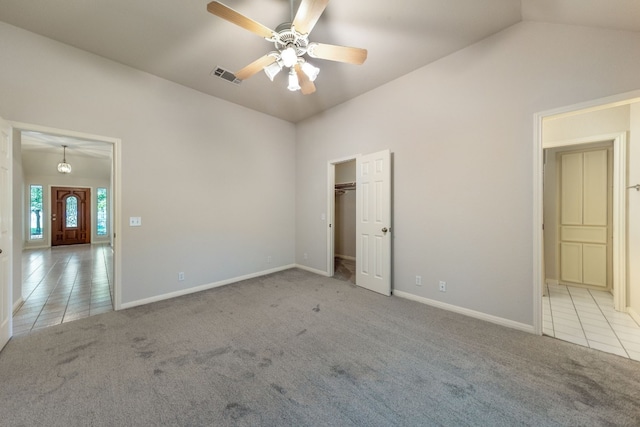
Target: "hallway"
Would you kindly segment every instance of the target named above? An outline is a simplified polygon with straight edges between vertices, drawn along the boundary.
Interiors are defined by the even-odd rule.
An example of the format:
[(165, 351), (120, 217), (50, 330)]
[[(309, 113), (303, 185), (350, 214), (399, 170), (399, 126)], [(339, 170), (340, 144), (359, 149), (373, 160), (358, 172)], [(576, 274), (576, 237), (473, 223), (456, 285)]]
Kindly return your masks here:
[(63, 246), (44, 249), (24, 250), (22, 258), (23, 281), (22, 290), (24, 302), (13, 316), (13, 335), (26, 334), (34, 330), (83, 318), (113, 310), (111, 288), (113, 281), (113, 251), (108, 244), (91, 245), (92, 244)]

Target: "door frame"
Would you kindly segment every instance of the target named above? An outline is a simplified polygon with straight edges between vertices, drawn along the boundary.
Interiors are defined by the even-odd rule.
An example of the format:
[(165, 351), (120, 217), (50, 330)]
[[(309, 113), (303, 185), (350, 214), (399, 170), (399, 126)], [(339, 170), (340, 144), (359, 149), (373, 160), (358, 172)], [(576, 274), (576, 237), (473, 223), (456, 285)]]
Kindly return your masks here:
[[(122, 258), (121, 241), (116, 237), (122, 235), (121, 206), (122, 183), (121, 172), (121, 148), (122, 140), (119, 138), (111, 137), (55, 128), (20, 122), (10, 122), (12, 129), (19, 131), (31, 131), (76, 138), (82, 140), (89, 140), (107, 143), (112, 145), (112, 160), (110, 218), (110, 229), (111, 234), (110, 239), (114, 252), (113, 272), (114, 276), (113, 296), (114, 310), (120, 310), (122, 307), (122, 283), (121, 272)], [(22, 240), (22, 236), (12, 236), (15, 238)], [(15, 184), (11, 180), (11, 188)], [(12, 257), (17, 255), (11, 253)]]
[(327, 276), (332, 277), (335, 273), (335, 265), (334, 261), (335, 251), (335, 169), (336, 165), (356, 160), (362, 155), (360, 154), (349, 156), (328, 161), (327, 183), (328, 187), (327, 200), (328, 211), (327, 216)]
[[(533, 296), (533, 321), (534, 333), (542, 336), (542, 295), (545, 278), (544, 262), (543, 201), (543, 170), (544, 148), (554, 148), (554, 144), (543, 144), (543, 119), (579, 111), (585, 112), (629, 104), (640, 101), (640, 90), (630, 92), (541, 112), (534, 114), (533, 163)], [(560, 142), (559, 144), (572, 145), (583, 143), (610, 140), (614, 140), (613, 179), (614, 183), (613, 196), (614, 213), (613, 218), (613, 256), (614, 306), (616, 310), (626, 311), (626, 199), (626, 176), (627, 132), (595, 136), (576, 140)], [(624, 229), (620, 228), (620, 224), (624, 225)], [(620, 286), (620, 280), (624, 286)]]

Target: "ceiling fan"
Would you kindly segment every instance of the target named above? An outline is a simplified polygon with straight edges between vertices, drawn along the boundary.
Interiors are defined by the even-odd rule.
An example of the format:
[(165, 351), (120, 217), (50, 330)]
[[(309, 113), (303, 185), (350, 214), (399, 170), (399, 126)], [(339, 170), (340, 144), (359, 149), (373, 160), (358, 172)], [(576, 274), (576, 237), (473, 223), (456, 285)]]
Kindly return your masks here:
[(309, 34), (322, 14), (330, 0), (302, 0), (293, 20), (279, 25), (275, 31), (243, 15), (218, 1), (212, 1), (207, 6), (207, 10), (211, 13), (258, 35), (275, 44), (276, 50), (265, 55), (235, 73), (237, 79), (246, 80), (263, 69), (271, 81), (285, 67), (289, 68), (289, 82), (288, 89), (293, 91), (300, 90), (305, 95), (313, 93), (317, 90), (313, 82), (319, 73), (319, 69), (306, 61), (303, 57), (306, 53), (309, 57), (353, 64), (361, 64), (367, 59), (367, 49), (309, 42)]

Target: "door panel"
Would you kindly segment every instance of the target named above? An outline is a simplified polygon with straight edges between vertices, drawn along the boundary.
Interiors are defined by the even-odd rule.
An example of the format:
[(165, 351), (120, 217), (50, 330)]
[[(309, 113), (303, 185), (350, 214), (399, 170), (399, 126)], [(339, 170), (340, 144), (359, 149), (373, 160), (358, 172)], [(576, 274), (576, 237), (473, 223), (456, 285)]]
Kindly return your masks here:
[(51, 224), (52, 236), (52, 246), (77, 244), (90, 243), (91, 230), (90, 223), (90, 188), (83, 188), (52, 187), (51, 197), (52, 203), (52, 213)]
[(561, 282), (607, 288), (611, 287), (610, 259), (611, 253), (610, 242), (610, 196), (611, 172), (609, 150), (605, 148), (600, 149), (558, 153), (560, 172), (559, 196), (560, 212), (559, 236), (560, 256), (560, 278)]
[(357, 172), (356, 182), (358, 199), (356, 205), (356, 233), (358, 240), (356, 256), (356, 284), (363, 287), (385, 295), (391, 295), (391, 166), (389, 150), (358, 157), (356, 162)]
[(600, 150), (584, 153), (584, 195), (583, 224), (606, 227), (607, 223), (607, 150)]
[(583, 284), (606, 287), (606, 271), (607, 273), (606, 245), (584, 244), (583, 247)]
[[(562, 225), (582, 225), (582, 211), (583, 201), (582, 196), (583, 194), (581, 189), (583, 172), (582, 156), (579, 152), (572, 154), (566, 154), (562, 155), (561, 166), (561, 221)], [(577, 192), (576, 188), (581, 188)]]
[(12, 307), (13, 309), (11, 282), (12, 275), (11, 256), (12, 245), (11, 236), (11, 199), (12, 195), (10, 182), (12, 161), (11, 146), (12, 127), (0, 118), (0, 250), (0, 350), (6, 345), (12, 334)]

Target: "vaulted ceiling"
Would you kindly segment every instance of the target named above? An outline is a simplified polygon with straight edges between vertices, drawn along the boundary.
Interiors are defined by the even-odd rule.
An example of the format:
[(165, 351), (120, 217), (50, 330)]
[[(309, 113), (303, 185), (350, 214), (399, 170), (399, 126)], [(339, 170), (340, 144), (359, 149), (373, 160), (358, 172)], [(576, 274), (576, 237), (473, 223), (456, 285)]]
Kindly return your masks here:
[[(311, 41), (364, 48), (368, 49), (368, 60), (361, 66), (316, 59), (309, 60), (321, 69), (314, 94), (304, 96), (286, 89), (286, 73), (280, 73), (272, 83), (264, 73), (258, 73), (238, 86), (210, 74), (218, 66), (234, 72), (274, 49), (273, 44), (206, 11), (207, 0), (0, 0), (0, 20), (213, 96), (295, 123), (362, 94), (524, 20), (596, 26), (622, 30), (640, 31), (640, 1), (632, 0), (331, 0), (311, 34)], [(224, 4), (273, 29), (281, 23), (291, 20), (291, 0), (221, 0)], [(300, 0), (293, 0), (293, 11), (297, 9)]]
[[(211, 75), (218, 66), (234, 72), (275, 48), (273, 44), (206, 11), (207, 0), (0, 0), (0, 20), (61, 42), (217, 97), (294, 123), (321, 112), (439, 59), (521, 21), (533, 21), (592, 26), (625, 31), (640, 31), (640, 0), (402, 0), (394, 2), (371, 0), (331, 0), (312, 32), (310, 39), (317, 42), (366, 48), (369, 57), (363, 65), (352, 65), (316, 59), (308, 59), (321, 69), (314, 94), (306, 96), (286, 89), (286, 73), (282, 73), (272, 82), (260, 72), (238, 86)], [(27, 167), (45, 154), (58, 155), (63, 144), (69, 145), (69, 155), (88, 159), (111, 159), (111, 144), (26, 131), (22, 136), (22, 147)], [(283, 22), (290, 21), (301, 0), (221, 0), (224, 4), (273, 29)]]

